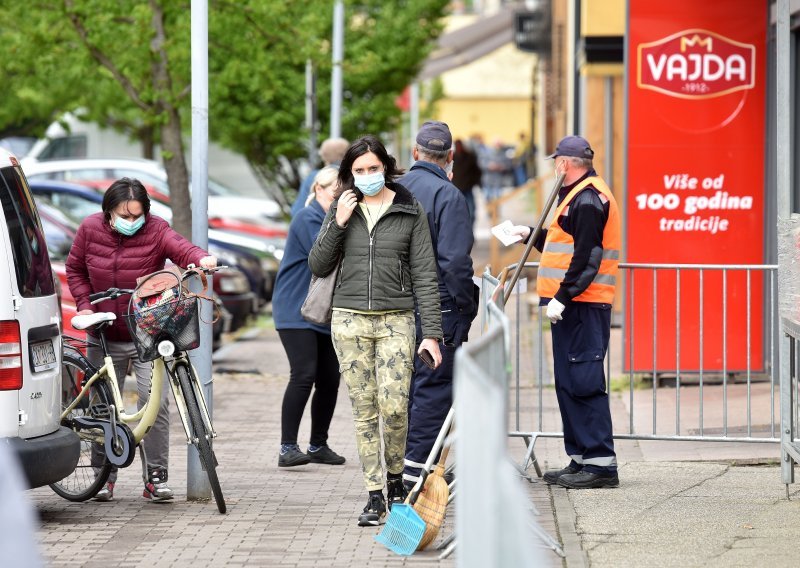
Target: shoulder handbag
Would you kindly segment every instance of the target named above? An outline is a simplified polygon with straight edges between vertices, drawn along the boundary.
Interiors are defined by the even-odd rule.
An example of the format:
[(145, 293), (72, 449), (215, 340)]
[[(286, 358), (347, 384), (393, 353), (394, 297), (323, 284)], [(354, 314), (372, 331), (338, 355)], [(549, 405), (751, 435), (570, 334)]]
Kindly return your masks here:
[(341, 263), (341, 256), (335, 267), (327, 276), (319, 277), (313, 275), (309, 285), (307, 296), (300, 310), (303, 318), (312, 323), (323, 325), (328, 325), (331, 321), (333, 295)]

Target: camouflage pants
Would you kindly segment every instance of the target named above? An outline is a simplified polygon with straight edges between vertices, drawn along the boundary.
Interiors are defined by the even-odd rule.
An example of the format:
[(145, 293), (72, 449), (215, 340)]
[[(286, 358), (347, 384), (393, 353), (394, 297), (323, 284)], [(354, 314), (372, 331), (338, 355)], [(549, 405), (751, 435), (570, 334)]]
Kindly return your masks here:
[(379, 315), (368, 315), (334, 310), (331, 325), (333, 342), (343, 378), (348, 388), (352, 406), (359, 455), (367, 491), (383, 489), (384, 483), (380, 457), (381, 443), (379, 415), (383, 424), (383, 454), (388, 472), (399, 475), (403, 470), (408, 422), (407, 418), (409, 387), (412, 374), (415, 342), (415, 324), (413, 311), (396, 312)]

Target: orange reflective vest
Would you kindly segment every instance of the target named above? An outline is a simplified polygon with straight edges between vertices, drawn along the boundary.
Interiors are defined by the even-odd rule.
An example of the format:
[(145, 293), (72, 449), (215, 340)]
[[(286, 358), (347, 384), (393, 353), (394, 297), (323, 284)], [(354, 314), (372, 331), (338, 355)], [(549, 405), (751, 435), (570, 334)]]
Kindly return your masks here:
[(604, 229), (602, 242), (603, 252), (601, 263), (597, 274), (585, 291), (572, 299), (572, 301), (599, 303), (612, 303), (614, 298), (620, 253), (621, 241), (621, 229), (619, 211), (611, 190), (600, 177), (589, 177), (573, 188), (556, 209), (554, 217), (548, 229), (537, 275), (537, 293), (542, 298), (554, 298), (565, 276), (573, 257), (574, 249), (574, 238), (562, 229), (557, 220), (563, 215), (568, 215), (570, 203), (578, 193), (590, 185), (597, 191), (602, 201), (609, 203), (609, 215)]

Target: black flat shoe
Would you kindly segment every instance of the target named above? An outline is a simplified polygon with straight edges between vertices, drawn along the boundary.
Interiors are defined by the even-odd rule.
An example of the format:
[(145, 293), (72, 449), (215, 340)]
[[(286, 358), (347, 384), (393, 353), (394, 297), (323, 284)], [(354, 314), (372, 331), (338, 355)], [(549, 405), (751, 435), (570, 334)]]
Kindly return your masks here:
[(610, 488), (619, 487), (619, 479), (617, 474), (606, 475), (593, 473), (583, 470), (578, 473), (561, 475), (557, 480), (558, 485), (572, 489)]
[(575, 474), (581, 471), (580, 469), (569, 465), (563, 469), (557, 470), (549, 470), (544, 473), (542, 478), (546, 483), (551, 484), (556, 484), (561, 476), (567, 474)]
[(320, 446), (316, 451), (308, 450), (307, 454), (310, 459), (311, 463), (319, 463), (331, 465), (340, 465), (344, 464), (346, 460), (344, 457), (337, 454), (327, 446)]

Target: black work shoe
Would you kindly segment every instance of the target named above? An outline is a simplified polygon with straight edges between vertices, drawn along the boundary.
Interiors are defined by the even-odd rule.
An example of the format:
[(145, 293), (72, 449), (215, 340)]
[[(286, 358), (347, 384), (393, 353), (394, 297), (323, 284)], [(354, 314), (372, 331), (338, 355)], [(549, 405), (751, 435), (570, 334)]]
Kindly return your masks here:
[(382, 494), (369, 495), (368, 502), (358, 520), (358, 526), (379, 526), (385, 517), (386, 513), (386, 504)]
[(602, 488), (607, 487), (611, 488), (619, 486), (619, 478), (616, 473), (610, 474), (598, 474), (583, 470), (574, 474), (565, 474), (559, 477), (557, 481), (558, 485), (568, 488), (575, 489), (579, 489)]
[(567, 474), (575, 474), (581, 471), (580, 468), (573, 467), (571, 464), (566, 467), (562, 469), (558, 470), (549, 470), (545, 472), (542, 478), (546, 483), (551, 484), (556, 484), (561, 476)]
[(298, 446), (294, 445), (295, 446), (282, 447), (279, 457), (278, 464), (279, 467), (290, 467), (308, 464), (312, 459), (306, 454), (300, 451)]
[(315, 450), (313, 450), (309, 447), (307, 454), (311, 463), (319, 463), (331, 465), (340, 465), (344, 464), (346, 460), (344, 457), (337, 454), (326, 445), (320, 446)]
[(390, 511), (394, 503), (404, 503), (409, 493), (406, 488), (401, 477), (396, 478), (387, 478), (387, 495), (388, 507)]

